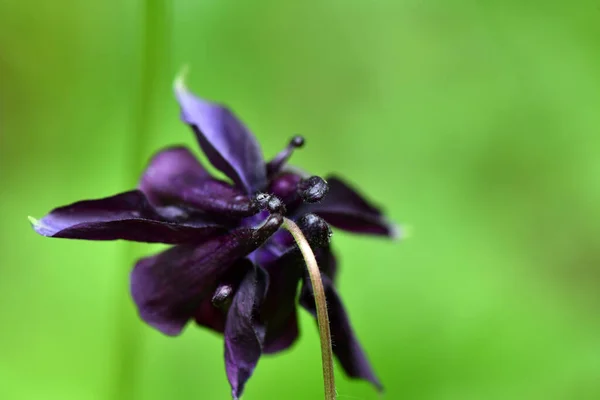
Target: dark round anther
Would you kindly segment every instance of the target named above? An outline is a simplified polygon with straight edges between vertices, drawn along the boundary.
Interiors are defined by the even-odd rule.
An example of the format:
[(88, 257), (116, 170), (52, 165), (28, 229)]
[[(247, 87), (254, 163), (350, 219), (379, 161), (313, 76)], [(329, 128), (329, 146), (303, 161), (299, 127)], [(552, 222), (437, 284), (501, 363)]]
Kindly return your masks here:
[(290, 146), (297, 148), (300, 148), (304, 146), (305, 140), (303, 136), (297, 135), (298, 136), (294, 136), (290, 141)]
[(225, 309), (231, 304), (233, 291), (233, 287), (228, 284), (223, 284), (218, 286), (214, 293), (213, 297), (212, 297), (211, 301), (214, 306), (218, 308)]
[(313, 203), (318, 202), (323, 199), (327, 193), (329, 189), (327, 182), (323, 178), (316, 176), (311, 176), (311, 177), (301, 180), (298, 185), (297, 190), (298, 193), (303, 200), (308, 203)]
[(298, 225), (311, 245), (317, 247), (322, 247), (329, 244), (332, 232), (329, 226), (325, 220), (315, 214), (309, 213), (301, 217), (298, 221)]
[(279, 214), (284, 215), (286, 210), (285, 211), (285, 206), (283, 202), (277, 197), (275, 196), (271, 196), (267, 204), (267, 209), (270, 213), (275, 214)]
[(254, 198), (254, 201), (257, 205), (259, 209), (263, 209), (267, 208), (268, 203), (271, 197), (269, 194), (265, 193), (257, 193)]

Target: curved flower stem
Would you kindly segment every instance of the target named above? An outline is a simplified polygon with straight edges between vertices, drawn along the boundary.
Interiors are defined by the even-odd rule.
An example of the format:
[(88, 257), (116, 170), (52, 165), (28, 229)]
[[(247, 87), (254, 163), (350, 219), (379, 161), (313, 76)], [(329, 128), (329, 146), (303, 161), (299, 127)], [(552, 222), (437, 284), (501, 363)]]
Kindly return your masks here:
[[(141, 24), (141, 58), (140, 77), (138, 89), (139, 99), (134, 119), (134, 134), (131, 138), (127, 168), (129, 184), (135, 184), (139, 178), (145, 159), (145, 146), (150, 132), (155, 123), (152, 118), (155, 114), (157, 92), (159, 88), (160, 77), (167, 74), (170, 37), (170, 0), (142, 0), (140, 4)], [(143, 343), (142, 336), (139, 331), (139, 319), (134, 317), (135, 313), (129, 293), (125, 288), (125, 283), (129, 277), (129, 268), (136, 257), (138, 248), (134, 242), (123, 246), (123, 264), (118, 264), (119, 272), (118, 277), (123, 286), (119, 286), (119, 296), (116, 302), (116, 327), (113, 359), (115, 364), (110, 378), (108, 398), (112, 400), (131, 400), (136, 398), (137, 377), (139, 373)]]
[(312, 250), (301, 230), (291, 219), (284, 218), (283, 228), (287, 229), (293, 236), (304, 258), (313, 288), (319, 331), (322, 359), (323, 372), (325, 395), (325, 400), (336, 400), (336, 395), (333, 362), (332, 346), (329, 321), (325, 293), (319, 268), (316, 259)]

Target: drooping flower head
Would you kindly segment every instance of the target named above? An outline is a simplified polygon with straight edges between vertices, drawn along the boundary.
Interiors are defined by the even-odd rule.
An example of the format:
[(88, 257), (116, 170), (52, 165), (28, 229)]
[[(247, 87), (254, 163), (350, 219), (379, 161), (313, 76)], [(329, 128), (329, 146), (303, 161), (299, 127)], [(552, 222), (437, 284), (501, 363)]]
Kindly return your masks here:
[(298, 337), (296, 302), (298, 282), (302, 282), (299, 304), (315, 316), (315, 308), (311, 283), (304, 271), (303, 259), (290, 234), (280, 229), (284, 216), (296, 221), (316, 254), (322, 273), (329, 310), (334, 353), (348, 376), (367, 380), (382, 389), (355, 335), (336, 288), (337, 262), (330, 248), (330, 225), (351, 232), (391, 237), (397, 236), (395, 227), (387, 221), (380, 210), (339, 177), (320, 178), (288, 167), (287, 162), (295, 149), (303, 146), (304, 138), (297, 136), (269, 162), (265, 161), (256, 139), (227, 107), (197, 98), (179, 80), (175, 88), (183, 121), (190, 126), (208, 160), (230, 180), (214, 179), (187, 147), (177, 146), (164, 149), (151, 158), (137, 189), (100, 199), (81, 201), (55, 209), (39, 221), (31, 219), (35, 231), (43, 236), (87, 240), (117, 240), (173, 244), (170, 249), (138, 261), (131, 274), (131, 294), (141, 317), (146, 323), (167, 335), (177, 336), (190, 321), (224, 335), (226, 371), (234, 399), (240, 396), (261, 355), (280, 352), (290, 347)]

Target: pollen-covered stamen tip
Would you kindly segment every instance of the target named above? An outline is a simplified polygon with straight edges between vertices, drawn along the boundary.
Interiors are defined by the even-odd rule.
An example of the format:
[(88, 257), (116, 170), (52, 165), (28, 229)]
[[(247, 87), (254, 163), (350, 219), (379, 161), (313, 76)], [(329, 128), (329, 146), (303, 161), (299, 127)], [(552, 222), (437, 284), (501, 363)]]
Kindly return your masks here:
[(267, 204), (267, 210), (272, 214), (278, 214), (285, 215), (286, 211), (285, 205), (284, 204), (279, 198), (275, 196), (271, 196)]
[(321, 201), (325, 196), (328, 193), (329, 187), (328, 183), (322, 178), (317, 176), (311, 176), (310, 178), (303, 179), (299, 182), (297, 187), (297, 191), (299, 195), (305, 202), (310, 203), (315, 203)]
[(286, 148), (277, 154), (267, 165), (267, 173), (270, 177), (279, 172), (286, 163), (293, 153), (295, 149), (303, 147), (305, 142), (304, 137), (297, 135), (291, 139)]
[(286, 211), (285, 204), (276, 196), (270, 194), (264, 193), (257, 193), (253, 200), (256, 205), (262, 210), (267, 210), (271, 214), (276, 214), (285, 215)]
[(269, 194), (265, 193), (256, 193), (253, 199), (254, 204), (259, 208), (257, 209), (263, 210), (267, 208), (267, 205), (271, 197)]
[(323, 247), (329, 245), (332, 234), (331, 228), (324, 219), (315, 214), (310, 213), (302, 216), (298, 221), (298, 225), (306, 237), (311, 246), (317, 247)]
[(232, 301), (233, 287), (228, 284), (223, 284), (217, 287), (211, 300), (212, 304), (216, 307), (222, 309), (227, 309)]

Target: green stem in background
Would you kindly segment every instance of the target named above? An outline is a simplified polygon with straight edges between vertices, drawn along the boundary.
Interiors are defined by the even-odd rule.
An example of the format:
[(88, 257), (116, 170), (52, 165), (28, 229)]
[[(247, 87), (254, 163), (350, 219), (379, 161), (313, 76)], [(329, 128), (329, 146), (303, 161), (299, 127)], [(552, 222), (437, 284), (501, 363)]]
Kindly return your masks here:
[[(130, 145), (131, 151), (128, 158), (128, 185), (137, 183), (145, 161), (145, 149), (150, 131), (155, 123), (155, 105), (157, 101), (156, 95), (160, 88), (161, 77), (169, 73), (167, 61), (170, 53), (170, 0), (143, 0), (141, 4), (142, 28), (141, 62), (139, 88), (139, 100), (134, 122), (135, 126)], [(141, 323), (135, 315), (135, 310), (125, 283), (129, 281), (129, 272), (136, 257), (137, 247), (135, 243), (123, 244), (122, 263), (116, 266), (119, 270), (117, 275), (119, 288), (115, 314), (116, 326), (113, 360), (115, 364), (113, 374), (110, 378), (109, 400), (134, 400), (143, 342), (140, 330)]]
[(319, 331), (321, 349), (325, 396), (325, 400), (336, 400), (336, 395), (334, 375), (332, 345), (329, 320), (324, 289), (319, 268), (313, 252), (310, 246), (299, 227), (295, 223), (286, 217), (282, 226), (291, 233), (300, 249), (304, 258), (313, 288)]

